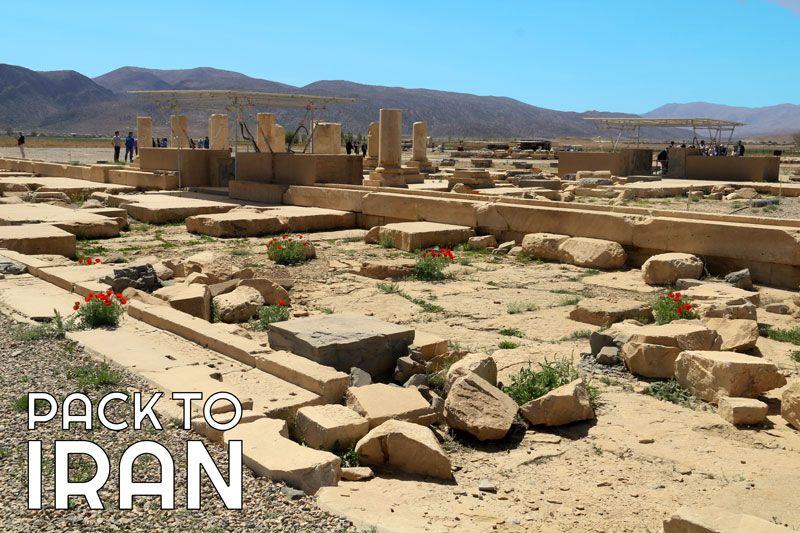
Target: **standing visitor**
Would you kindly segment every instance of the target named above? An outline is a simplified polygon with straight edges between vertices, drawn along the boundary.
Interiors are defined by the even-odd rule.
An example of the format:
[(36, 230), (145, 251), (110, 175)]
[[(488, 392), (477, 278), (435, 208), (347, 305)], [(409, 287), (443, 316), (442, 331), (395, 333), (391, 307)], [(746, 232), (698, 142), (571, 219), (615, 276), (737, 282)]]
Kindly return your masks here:
[(346, 147), (346, 152), (349, 156), (352, 153), (353, 149), (353, 144), (350, 139), (346, 142), (345, 149)]
[(21, 154), (21, 156), (24, 160), (25, 156), (24, 147), (25, 141), (25, 137), (23, 133), (24, 132), (20, 132), (17, 140), (19, 149)]
[(362, 156), (366, 157), (368, 149), (367, 144), (362, 142), (361, 147)]
[(209, 149), (209, 145), (210, 143), (209, 138), (207, 135), (203, 140), (203, 148), (205, 149)]
[(129, 132), (125, 140), (125, 150), (124, 161), (126, 162), (130, 161), (131, 163), (133, 162), (134, 150), (135, 141), (132, 132)]
[(121, 144), (121, 139), (119, 135), (119, 131), (115, 131), (112, 140), (112, 144), (114, 148), (114, 162), (119, 164), (119, 159)]

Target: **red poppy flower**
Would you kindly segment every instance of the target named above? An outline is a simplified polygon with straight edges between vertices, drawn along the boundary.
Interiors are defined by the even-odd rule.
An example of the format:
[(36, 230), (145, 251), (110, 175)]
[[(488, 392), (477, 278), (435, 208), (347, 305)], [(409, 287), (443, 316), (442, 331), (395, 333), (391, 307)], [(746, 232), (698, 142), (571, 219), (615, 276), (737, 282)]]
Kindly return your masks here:
[(120, 299), (124, 296), (120, 293), (116, 293), (115, 296), (118, 299)]
[(278, 246), (277, 244), (277, 249), (280, 250), (284, 247), (283, 246), (279, 244)]
[(677, 309), (677, 313), (680, 314), (684, 313), (683, 312), (683, 307), (678, 307)]
[(299, 239), (303, 239), (305, 237), (301, 234), (299, 234), (298, 237)]
[(78, 311), (80, 307), (79, 304), (76, 303), (73, 307), (74, 312), (75, 311)]
[(684, 309), (687, 311), (691, 310), (692, 309), (692, 305), (687, 303), (687, 304), (684, 305)]
[(284, 300), (280, 299), (277, 303), (278, 306), (284, 306), (286, 305)]
[(668, 295), (669, 298), (674, 298), (674, 292), (669, 292)]
[(127, 304), (126, 303), (126, 299), (124, 298), (122, 298), (118, 301), (123, 305)]
[(85, 297), (85, 302), (90, 302), (93, 296), (94, 295), (90, 294)]
[(676, 298), (680, 299), (681, 297), (681, 293), (679, 292), (675, 292), (677, 293), (674, 293), (675, 298)]
[(106, 306), (110, 306), (111, 304), (112, 303), (108, 300), (104, 300), (104, 305)]
[(94, 262), (96, 263), (100, 263), (101, 261), (101, 259), (100, 258), (96, 258)]

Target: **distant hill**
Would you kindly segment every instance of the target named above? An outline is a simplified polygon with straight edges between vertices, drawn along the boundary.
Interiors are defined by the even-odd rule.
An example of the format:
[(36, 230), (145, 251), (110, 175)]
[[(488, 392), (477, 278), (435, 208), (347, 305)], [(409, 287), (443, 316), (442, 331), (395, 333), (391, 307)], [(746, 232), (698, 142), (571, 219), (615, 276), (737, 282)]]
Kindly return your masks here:
[[(356, 98), (355, 104), (334, 105), (315, 117), (342, 123), (344, 132), (365, 133), (370, 122), (377, 119), (380, 107), (403, 109), (404, 133), (409, 135), (413, 121), (424, 120), (429, 124), (429, 134), (437, 137), (470, 138), (592, 137), (602, 134), (585, 118), (599, 116), (620, 117), (637, 115), (610, 112), (588, 111), (583, 113), (558, 111), (535, 106), (508, 97), (484, 96), (427, 89), (377, 86), (339, 80), (318, 81), (301, 87), (251, 77), (235, 72), (205, 67), (179, 70), (163, 70), (126, 66), (91, 79), (73, 71), (36, 72), (19, 66), (0, 64), (0, 130), (39, 130), (48, 132), (110, 134), (114, 129), (124, 130), (133, 129), (136, 115), (153, 115), (156, 135), (166, 135), (169, 110), (156, 107), (143, 98), (128, 94), (130, 90), (220, 89), (344, 96)], [(191, 136), (205, 134), (210, 111), (188, 111)], [(712, 111), (683, 109), (676, 103), (653, 111), (647, 115), (672, 116), (687, 114), (703, 117)], [(303, 117), (304, 110), (271, 110), (288, 130), (294, 129)], [(643, 129), (643, 137), (662, 140), (675, 137), (675, 130), (663, 129)], [(765, 119), (757, 113), (740, 120), (754, 123), (757, 118), (768, 128), (770, 123), (778, 127), (780, 113), (775, 113), (775, 118)], [(246, 118), (252, 127), (253, 116)]]
[(741, 122), (747, 125), (736, 129), (735, 136), (758, 136), (772, 134), (782, 134), (800, 131), (800, 105), (788, 104), (754, 108), (729, 106), (702, 102), (694, 102), (685, 104), (669, 103), (644, 114), (645, 117), (669, 118), (702, 117)]

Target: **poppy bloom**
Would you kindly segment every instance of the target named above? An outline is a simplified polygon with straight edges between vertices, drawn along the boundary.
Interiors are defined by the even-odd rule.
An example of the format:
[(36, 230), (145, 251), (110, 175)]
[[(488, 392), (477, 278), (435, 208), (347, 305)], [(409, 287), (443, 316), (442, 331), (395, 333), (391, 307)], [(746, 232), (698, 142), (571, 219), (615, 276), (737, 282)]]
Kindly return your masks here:
[(670, 292), (669, 294), (668, 292), (668, 297), (670, 298), (674, 298), (675, 294), (674, 292)]
[(286, 305), (284, 300), (280, 299), (277, 303), (278, 306), (284, 306)]
[(96, 263), (100, 263), (101, 261), (101, 259), (100, 258), (96, 258), (94, 262)]
[(687, 304), (684, 305), (684, 309), (687, 311), (691, 310), (692, 309), (692, 305), (687, 303)]
[(85, 296), (85, 302), (90, 302), (93, 296), (92, 294)]
[(115, 296), (117, 299), (121, 299), (122, 298), (122, 294), (120, 293), (116, 293)]
[(73, 307), (74, 312), (75, 311), (78, 311), (80, 307), (79, 304), (76, 303)]
[(677, 309), (677, 313), (680, 314), (682, 314), (684, 309), (683, 307), (678, 307)]
[(119, 302), (123, 305), (127, 304), (126, 303), (126, 299), (122, 298), (118, 300), (120, 301)]
[(283, 249), (283, 246), (279, 244), (277, 246), (278, 251), (279, 250)]

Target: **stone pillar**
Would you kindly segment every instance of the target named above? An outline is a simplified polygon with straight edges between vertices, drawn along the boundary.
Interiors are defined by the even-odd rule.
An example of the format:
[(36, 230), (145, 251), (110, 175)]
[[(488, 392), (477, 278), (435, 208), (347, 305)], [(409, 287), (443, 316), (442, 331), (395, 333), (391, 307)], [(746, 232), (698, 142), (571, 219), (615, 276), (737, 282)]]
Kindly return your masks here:
[(379, 129), (379, 122), (375, 121), (370, 123), (367, 136), (367, 155), (363, 161), (363, 168), (368, 169), (374, 169), (377, 165), (378, 161)]
[(401, 110), (395, 109), (380, 109), (380, 116), (379, 138), (378, 155), (378, 167), (376, 170), (380, 172), (400, 168), (402, 150), (401, 146), (402, 124), (402, 115)]
[[(275, 123), (275, 116), (271, 113), (257, 113), (257, 125), (256, 142), (257, 146), (261, 152), (270, 153), (270, 148), (269, 143)], [(277, 151), (273, 146), (272, 151)]]
[(148, 148), (152, 147), (153, 134), (152, 133), (152, 117), (141, 116), (136, 118), (138, 144), (139, 148)]
[(413, 134), (412, 149), (412, 160), (421, 164), (418, 166), (424, 166), (428, 163), (427, 156), (427, 124), (424, 122), (414, 122), (412, 130)]
[(279, 153), (287, 152), (286, 147), (285, 128), (279, 124), (275, 124), (272, 129), (270, 139), (270, 143), (274, 152)]
[(171, 139), (170, 146), (174, 148), (189, 148), (188, 123), (186, 115), (171, 115), (170, 119)]
[(341, 154), (341, 124), (337, 123), (317, 122), (313, 131), (312, 148), (312, 153), (323, 154)]
[(209, 119), (209, 148), (215, 150), (226, 150), (230, 148), (229, 139), (228, 116), (224, 114), (212, 114)]

